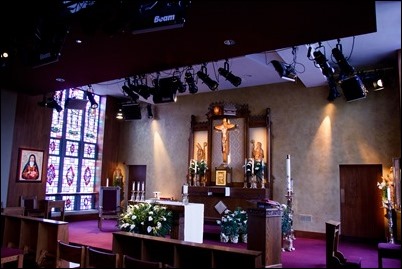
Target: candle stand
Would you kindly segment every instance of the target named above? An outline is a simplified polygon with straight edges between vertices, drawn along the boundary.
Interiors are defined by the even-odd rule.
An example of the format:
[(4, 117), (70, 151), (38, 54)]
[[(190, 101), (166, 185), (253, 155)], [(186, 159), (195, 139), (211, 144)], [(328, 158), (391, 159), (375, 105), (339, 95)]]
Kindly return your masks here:
[(394, 244), (395, 243), (394, 239), (393, 230), (392, 210), (392, 202), (389, 200), (387, 200), (386, 204), (385, 202), (386, 208), (386, 217), (388, 220), (388, 228), (389, 236), (388, 243)]
[(288, 190), (286, 195), (287, 201), (288, 220), (290, 224), (290, 232), (283, 236), (284, 244), (283, 250), (288, 251), (294, 251), (295, 249), (293, 245), (293, 241), (296, 239), (294, 235), (293, 222), (293, 214), (294, 212), (292, 208), (293, 192), (292, 190)]

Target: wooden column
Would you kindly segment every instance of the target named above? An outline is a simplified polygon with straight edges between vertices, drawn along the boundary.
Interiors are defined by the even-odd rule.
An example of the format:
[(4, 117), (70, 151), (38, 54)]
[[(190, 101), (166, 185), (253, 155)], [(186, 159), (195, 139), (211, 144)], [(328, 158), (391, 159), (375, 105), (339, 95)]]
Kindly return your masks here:
[(282, 267), (281, 260), (281, 243), (282, 239), (281, 234), (281, 226), (282, 210), (277, 208), (252, 208), (247, 210), (248, 214), (248, 242), (247, 249), (262, 251), (262, 263), (265, 268), (274, 267)]

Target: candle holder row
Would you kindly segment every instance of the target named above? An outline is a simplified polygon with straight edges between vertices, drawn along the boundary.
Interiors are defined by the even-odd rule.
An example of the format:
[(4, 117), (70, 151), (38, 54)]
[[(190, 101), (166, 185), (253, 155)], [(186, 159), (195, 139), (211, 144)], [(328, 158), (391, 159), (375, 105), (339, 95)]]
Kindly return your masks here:
[(134, 201), (145, 201), (145, 191), (134, 191), (133, 189), (131, 197), (131, 199), (129, 200)]

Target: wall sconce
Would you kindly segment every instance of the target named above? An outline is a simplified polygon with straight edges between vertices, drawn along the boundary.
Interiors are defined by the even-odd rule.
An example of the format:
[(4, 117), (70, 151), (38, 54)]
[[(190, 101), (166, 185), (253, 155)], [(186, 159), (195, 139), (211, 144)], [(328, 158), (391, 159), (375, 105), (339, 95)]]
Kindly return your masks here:
[(215, 81), (210, 78), (207, 73), (207, 69), (205, 64), (204, 63), (201, 67), (200, 71), (197, 72), (197, 76), (208, 86), (210, 90), (214, 91), (218, 88), (219, 84)]
[(120, 120), (124, 119), (123, 112), (122, 113), (122, 108), (119, 108), (119, 109), (116, 115), (116, 119)]
[(232, 74), (229, 70), (229, 65), (228, 60), (226, 60), (223, 68), (218, 68), (218, 73), (225, 78), (233, 85), (237, 87), (241, 84), (241, 78)]

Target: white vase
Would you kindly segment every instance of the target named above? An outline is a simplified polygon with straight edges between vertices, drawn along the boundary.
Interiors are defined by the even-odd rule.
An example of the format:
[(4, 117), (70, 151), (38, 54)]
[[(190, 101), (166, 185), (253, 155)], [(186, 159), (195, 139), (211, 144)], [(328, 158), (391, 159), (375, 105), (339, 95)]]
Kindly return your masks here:
[(239, 235), (231, 235), (230, 237), (230, 241), (233, 243), (238, 243), (239, 239)]
[(220, 241), (224, 243), (228, 243), (229, 239), (229, 236), (225, 235), (224, 233), (220, 233)]
[(241, 234), (241, 240), (243, 243), (247, 243), (247, 233), (245, 234)]

